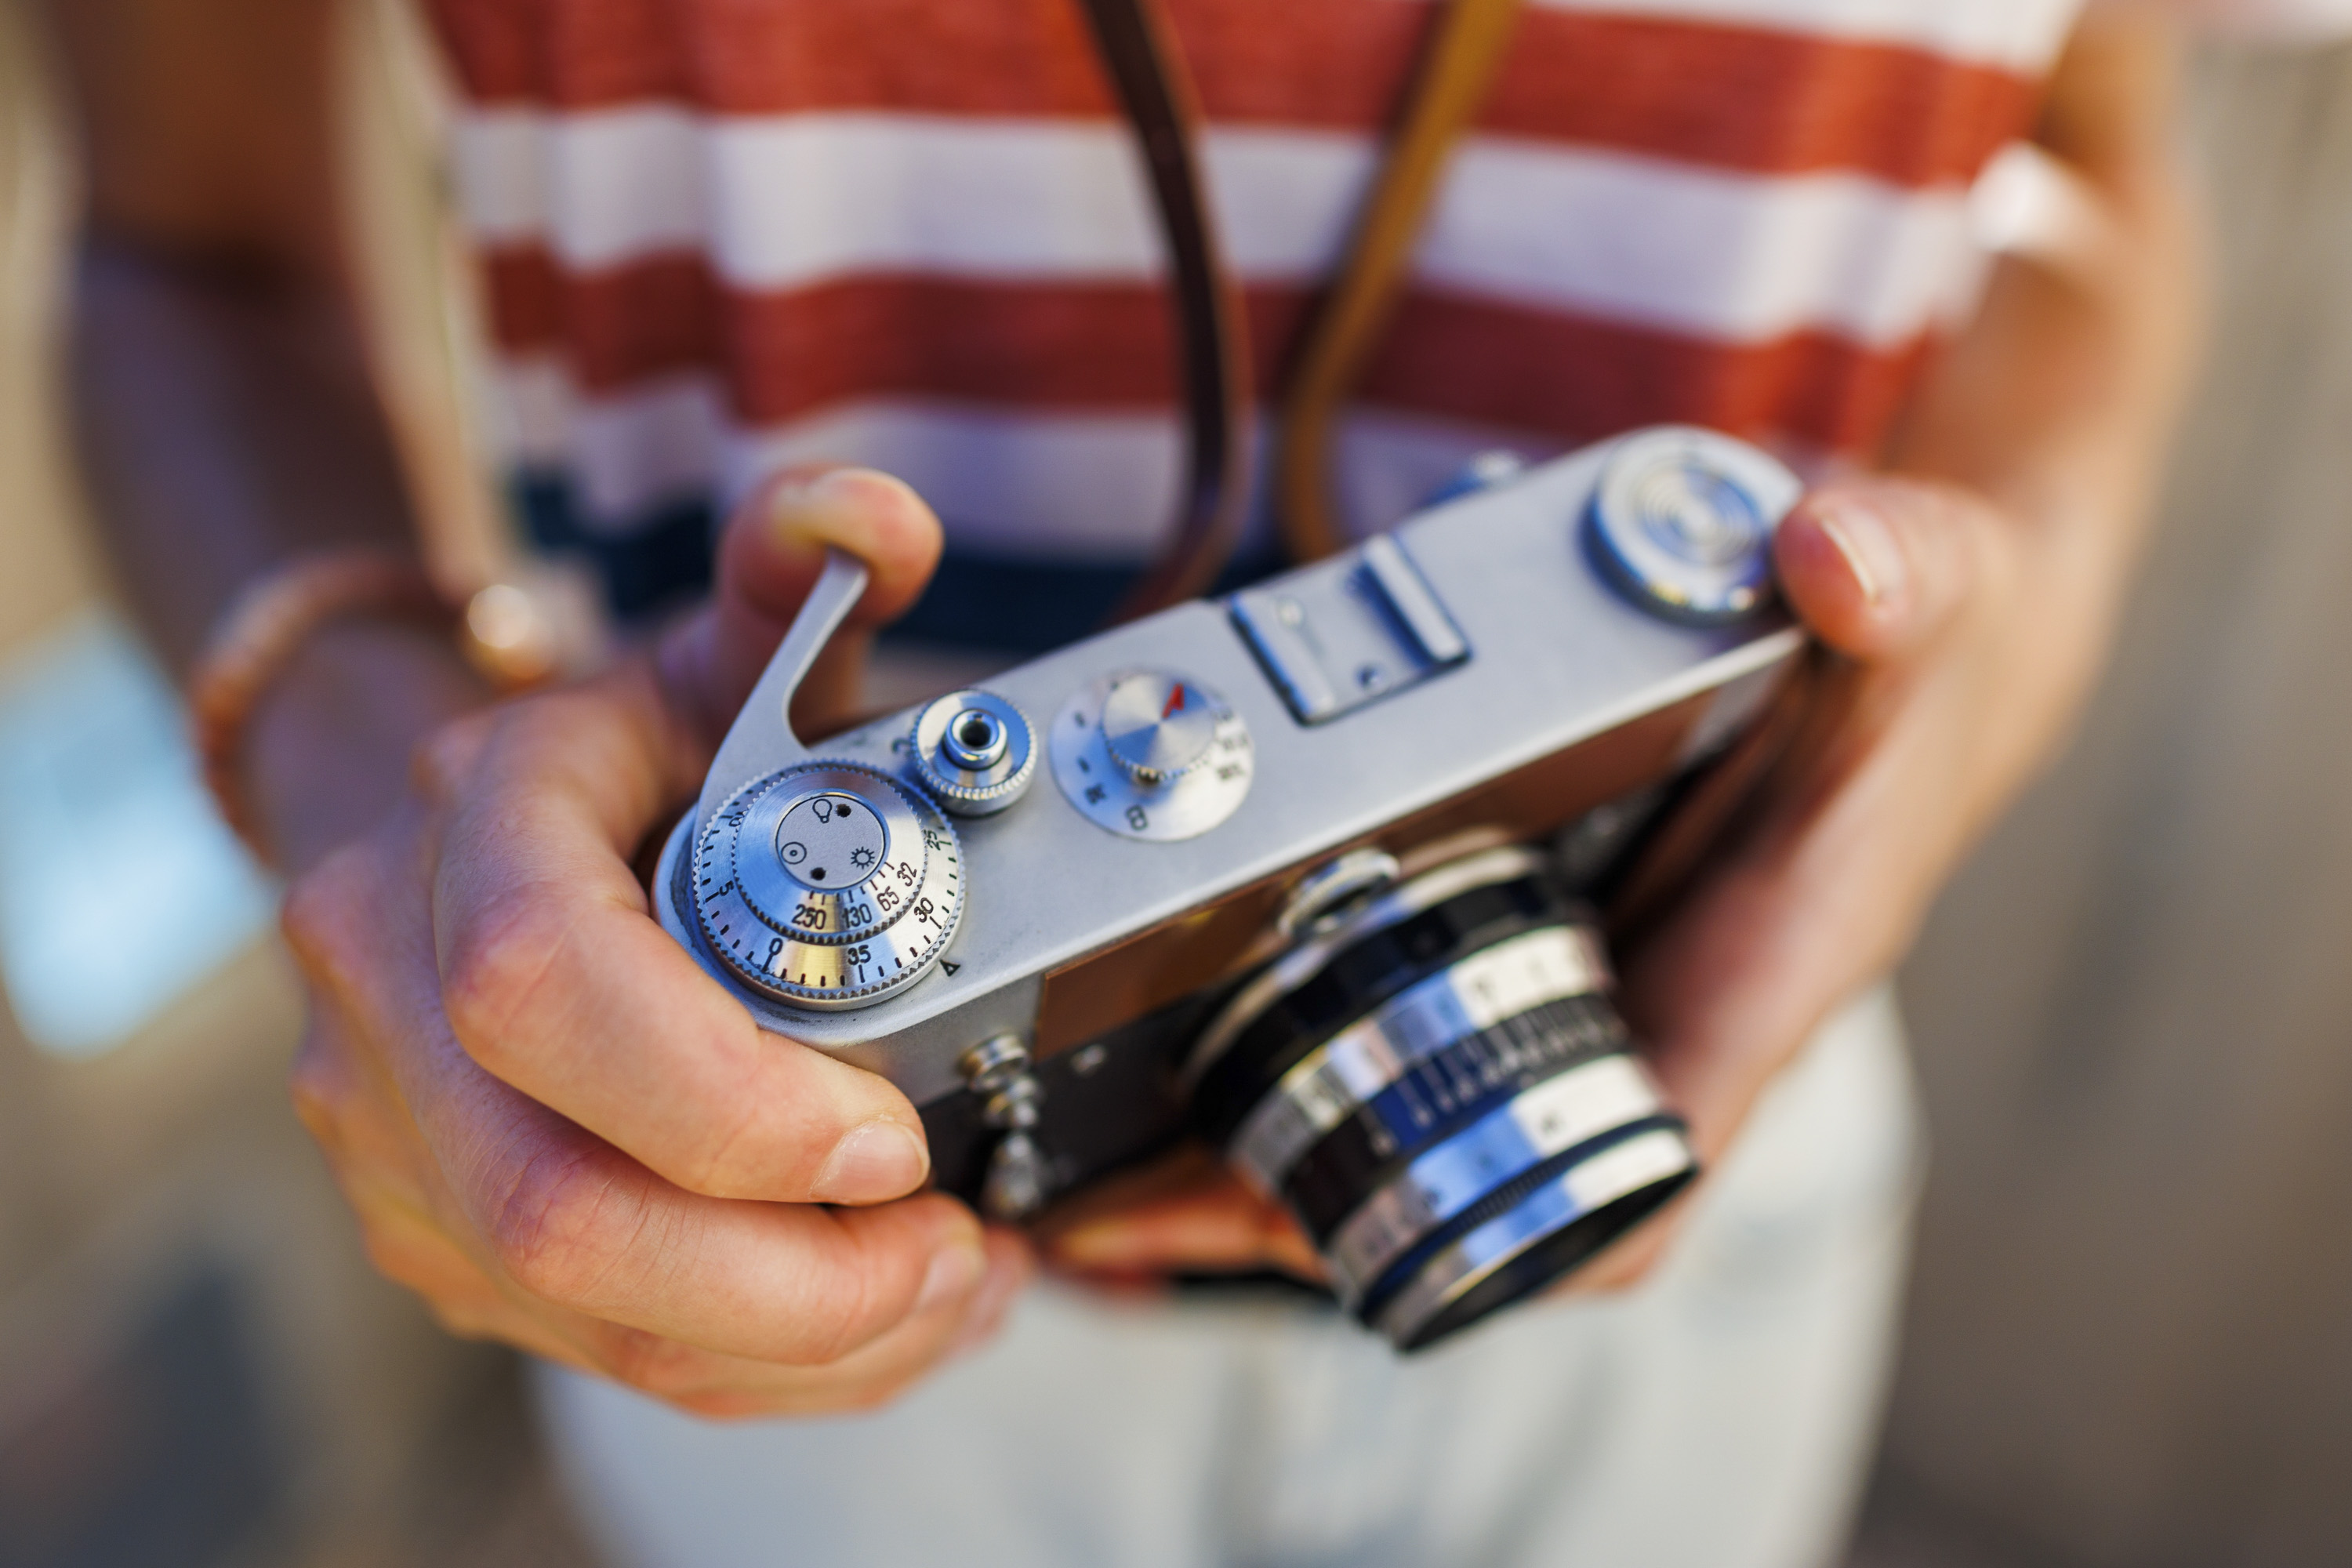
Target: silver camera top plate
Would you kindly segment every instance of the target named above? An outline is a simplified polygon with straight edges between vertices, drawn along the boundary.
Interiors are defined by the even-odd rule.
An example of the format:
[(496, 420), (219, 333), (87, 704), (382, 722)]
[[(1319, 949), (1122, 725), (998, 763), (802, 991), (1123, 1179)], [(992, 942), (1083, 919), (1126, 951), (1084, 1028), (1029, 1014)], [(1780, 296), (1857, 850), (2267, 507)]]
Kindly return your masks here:
[[(1017, 807), (959, 823), (964, 871), (962, 920), (935, 971), (866, 1009), (821, 1013), (788, 1006), (742, 985), (703, 943), (683, 868), (697, 824), (750, 781), (816, 755), (917, 777), (909, 752), (916, 710), (892, 714), (810, 749), (794, 737), (785, 713), (802, 676), (864, 587), (863, 569), (841, 560), (830, 568), (721, 748), (698, 805), (667, 842), (655, 883), (661, 922), (772, 1029), (887, 1074), (919, 1104), (963, 1086), (955, 1061), (976, 1040), (1032, 1027), (1043, 975), (1582, 741), (1698, 694), (1720, 694), (1685, 747), (1696, 755), (1735, 730), (1801, 642), (1801, 632), (1769, 605), (1730, 625), (1697, 626), (1645, 606), (1596, 569), (1589, 531), (1613, 443), (1560, 458), (1414, 516), (1377, 544), (1284, 575), (1224, 603), (1191, 602), (1045, 656), (988, 684), (1019, 711), (1066, 724), (1073, 700), (1119, 675), (1145, 671), (1213, 695), (1220, 713), (1246, 734), (1249, 776), (1220, 821), (1189, 837), (1143, 837), (1099, 825), (1062, 788), (1031, 790)], [(1797, 499), (1798, 481), (1754, 449), (1709, 433), (1676, 433), (1677, 450), (1722, 455), (1773, 521)], [(1274, 623), (1296, 651), (1287, 661), (1259, 633), (1286, 601), (1300, 607), (1293, 624)], [(1381, 674), (1344, 690), (1340, 679), (1380, 658)], [(1214, 776), (1196, 768), (1166, 787)]]

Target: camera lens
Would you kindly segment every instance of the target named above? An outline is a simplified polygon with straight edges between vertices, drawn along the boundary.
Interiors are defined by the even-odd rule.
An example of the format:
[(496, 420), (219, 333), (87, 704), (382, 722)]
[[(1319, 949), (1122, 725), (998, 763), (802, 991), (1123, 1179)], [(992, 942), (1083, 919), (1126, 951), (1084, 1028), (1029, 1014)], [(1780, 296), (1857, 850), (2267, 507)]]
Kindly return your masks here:
[(1322, 1253), (1343, 1304), (1404, 1350), (1429, 1345), (1558, 1279), (1667, 1200), (1697, 1173), (1683, 1122), (1664, 1106), (1609, 1000), (1606, 959), (1590, 913), (1560, 890), (1538, 851), (1514, 847), (1465, 856), (1393, 887), (1299, 942), (1244, 984), (1205, 1030), (1186, 1066), (1196, 1121), (1250, 1183), (1285, 1204)]

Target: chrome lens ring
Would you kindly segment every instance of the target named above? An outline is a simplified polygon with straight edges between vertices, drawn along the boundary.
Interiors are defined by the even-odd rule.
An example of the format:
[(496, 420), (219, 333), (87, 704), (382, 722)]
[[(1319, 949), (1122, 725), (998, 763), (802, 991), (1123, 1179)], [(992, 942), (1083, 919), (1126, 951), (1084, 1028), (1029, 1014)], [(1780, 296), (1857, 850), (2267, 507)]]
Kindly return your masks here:
[(1531, 1087), (1414, 1158), (1346, 1216), (1320, 1245), (1344, 1298), (1355, 1302), (1381, 1298), (1392, 1269), (1410, 1254), (1441, 1246), (1483, 1208), (1507, 1209), (1516, 1189), (1541, 1182), (1556, 1168), (1566, 1169), (1603, 1142), (1666, 1123), (1664, 1109), (1646, 1076), (1628, 1056), (1612, 1055), (1570, 1068)]
[[(1607, 997), (1607, 966), (1590, 914), (1562, 892), (1535, 853), (1516, 848), (1465, 857), (1402, 884), (1286, 953), (1235, 992), (1192, 1055), (1194, 1120), (1251, 1184), (1279, 1199), (1321, 1251), (1343, 1302), (1404, 1348), (1423, 1346), (1537, 1289), (1599, 1248), (1696, 1173), (1680, 1122), (1659, 1097)], [(1618, 1193), (1608, 1183), (1640, 1163), (1609, 1152), (1621, 1144), (1658, 1151), (1671, 1144), (1678, 1158), (1654, 1178)]]
[(1402, 1350), (1420, 1349), (1558, 1279), (1675, 1195), (1699, 1173), (1696, 1157), (1679, 1126), (1661, 1126), (1594, 1151), (1548, 1179), (1505, 1212), (1465, 1230), (1419, 1264), (1401, 1289), (1364, 1310), (1369, 1321)]
[(1222, 1146), (1230, 1142), (1243, 1120), (1305, 1056), (1401, 994), (1486, 947), (1532, 931), (1574, 923), (1572, 907), (1542, 873), (1538, 861), (1507, 861), (1508, 874), (1484, 876), (1465, 887), (1441, 878), (1446, 896), (1419, 900), (1412, 896), (1443, 868), (1381, 897), (1341, 928), (1342, 940), (1319, 939), (1277, 960), (1267, 973), (1291, 981), (1254, 997), (1266, 975), (1251, 982), (1212, 1026), (1208, 1040), (1222, 1033), (1217, 1050), (1190, 1085), (1204, 1134)]
[(1428, 1148), (1498, 1112), (1545, 1080), (1596, 1058), (1622, 1058), (1630, 1044), (1623, 1026), (1604, 996), (1589, 994), (1549, 1001), (1455, 1042), (1420, 1063), (1331, 1128), (1294, 1162), (1276, 1186), (1280, 1195), (1318, 1245), (1327, 1244), (1354, 1211), (1391, 1177), (1402, 1152)]
[(1188, 1090), (1200, 1085), (1248, 1031), (1276, 1004), (1317, 978), (1334, 959), (1366, 938), (1391, 930), (1468, 891), (1517, 882), (1541, 873), (1546, 864), (1539, 851), (1514, 845), (1483, 852), (1433, 868), (1381, 894), (1333, 927), (1292, 949), (1242, 987), (1204, 1030), (1187, 1058), (1181, 1079)]
[[(1305, 1054), (1245, 1116), (1226, 1151), (1244, 1177), (1268, 1195), (1279, 1191), (1302, 1156), (1333, 1130), (1372, 1105), (1421, 1066), (1547, 1004), (1601, 992), (1609, 984), (1606, 959), (1595, 936), (1583, 927), (1546, 926), (1496, 943), (1403, 990), (1370, 1014)], [(1439, 1083), (1460, 1082), (1459, 1074), (1501, 1065), (1493, 1044), (1474, 1046), (1472, 1057), (1444, 1066)]]

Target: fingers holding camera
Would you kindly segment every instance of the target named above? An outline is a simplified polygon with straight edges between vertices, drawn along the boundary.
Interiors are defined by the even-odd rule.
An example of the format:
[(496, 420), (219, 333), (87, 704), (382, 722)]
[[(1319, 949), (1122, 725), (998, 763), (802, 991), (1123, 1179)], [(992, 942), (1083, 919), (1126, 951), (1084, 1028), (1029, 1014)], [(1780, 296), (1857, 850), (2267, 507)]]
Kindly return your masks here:
[(823, 572), (827, 549), (839, 548), (866, 564), (869, 582), (858, 605), (801, 686), (794, 716), (806, 733), (821, 732), (856, 710), (857, 684), (874, 629), (906, 613), (926, 587), (944, 545), (937, 516), (911, 488), (894, 477), (868, 468), (801, 467), (783, 470), (762, 483), (734, 511), (719, 543), (713, 605), (666, 641), (656, 661), (672, 699), (714, 745), (750, 693), (786, 628)]
[(717, 1417), (870, 1407), (898, 1394), (934, 1364), (992, 1336), (1030, 1271), (1025, 1247), (1007, 1233), (987, 1234), (976, 1280), (967, 1254), (951, 1252), (933, 1263), (915, 1303), (903, 1319), (843, 1356), (814, 1365), (788, 1365), (709, 1350), (668, 1334), (613, 1322), (530, 1294), (456, 1238), (441, 1213), (456, 1207), (403, 1179), (411, 1163), (394, 1150), (382, 1102), (364, 1094), (352, 1056), (330, 1020), (307, 1042), (296, 1072), (296, 1104), (319, 1140), (358, 1219), (370, 1258), (383, 1275), (416, 1292), (444, 1328), (467, 1337), (497, 1339), (541, 1356), (612, 1378), (695, 1413)]
[(431, 962), (450, 1026), (473, 1060), (502, 1082), (607, 1141), (676, 1185), (709, 1197), (874, 1204), (913, 1192), (929, 1173), (928, 1151), (915, 1110), (887, 1079), (760, 1032), (747, 1013), (653, 921), (625, 856), (656, 816), (654, 694), (641, 675), (621, 674), (580, 695), (512, 706), (469, 755), (466, 776), (450, 794), (434, 877)]
[(2046, 574), (2032, 534), (1990, 500), (1951, 486), (1871, 478), (1829, 485), (1809, 496), (1783, 524), (1775, 552), (1785, 593), (1810, 629), (1843, 658), (1823, 667), (1804, 724), (1753, 803), (1744, 832), (1715, 856), (1704, 878), (1624, 961), (1624, 1005), (1708, 1159), (1719, 1156), (1765, 1085), (1841, 1004), (1887, 973), (1907, 945), (1934, 892), (1977, 830), (2029, 772), (2063, 710), (2069, 681), (2053, 675), (2081, 646), (2080, 631), (2040, 612), (2034, 586)]
[(929, 1291), (900, 1322), (847, 1353), (820, 1364), (785, 1366), (704, 1350), (684, 1342), (601, 1323), (589, 1324), (584, 1366), (695, 1414), (714, 1418), (835, 1413), (876, 1407), (894, 1398), (931, 1369), (985, 1342), (999, 1331), (1007, 1312), (1034, 1270), (1027, 1247), (1009, 1231), (991, 1230), (983, 1237), (985, 1261), (976, 1284), (967, 1291), (950, 1280)]
[(1899, 658), (1930, 642), (1969, 595), (1994, 519), (1988, 504), (1951, 487), (1885, 476), (1841, 480), (1810, 491), (1780, 524), (1774, 542), (1775, 571), (1783, 595), (1814, 636), (1841, 653), (1870, 662)]
[[(315, 987), (322, 1026), (297, 1076), (296, 1095), (358, 1205), (375, 1213), (391, 1206), (427, 1215), (511, 1299), (676, 1339), (719, 1353), (800, 1366), (832, 1362), (948, 1300), (971, 1300), (990, 1273), (992, 1250), (969, 1210), (936, 1194), (856, 1210), (714, 1197), (680, 1188), (590, 1131), (486, 1071), (461, 1045), (446, 1016), (428, 891), (434, 883), (436, 815), (413, 806), (373, 837), (335, 856), (298, 886), (288, 905), (287, 931)], [(809, 1085), (813, 1099), (851, 1068), (769, 1041), (772, 1053), (814, 1065), (779, 1094)], [(635, 1025), (659, 1031), (661, 1020), (629, 1015), (616, 1032), (591, 1044), (617, 1052)], [(560, 1046), (567, 1018), (558, 1015), (545, 1039)], [(540, 836), (526, 819), (517, 837), (527, 843)]]
[[(427, 1016), (409, 1017), (389, 1053), (400, 1096), (431, 1159), (434, 1190), (406, 1201), (397, 1183), (345, 1180), (362, 1212), (426, 1214), (499, 1289), (548, 1321), (546, 1310), (651, 1333), (721, 1354), (795, 1366), (826, 1364), (893, 1331), (910, 1318), (973, 1300), (996, 1266), (978, 1222), (959, 1203), (932, 1194), (858, 1209), (711, 1198), (677, 1188), (609, 1144), (483, 1073)], [(437, 1300), (463, 1295), (443, 1287)]]
[(1139, 1172), (1104, 1181), (1059, 1210), (1041, 1240), (1048, 1263), (1067, 1274), (1120, 1281), (1186, 1271), (1225, 1273), (1272, 1268), (1312, 1282), (1324, 1279), (1323, 1264), (1306, 1236), (1284, 1208), (1246, 1187), (1223, 1159), (1205, 1148), (1191, 1147)]

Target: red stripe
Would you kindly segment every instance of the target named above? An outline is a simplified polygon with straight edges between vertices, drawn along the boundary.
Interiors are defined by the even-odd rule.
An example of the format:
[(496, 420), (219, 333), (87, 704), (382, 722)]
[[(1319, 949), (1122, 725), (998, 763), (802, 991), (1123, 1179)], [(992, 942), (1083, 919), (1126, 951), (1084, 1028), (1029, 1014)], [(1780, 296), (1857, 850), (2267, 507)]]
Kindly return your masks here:
[[(768, 426), (862, 397), (927, 396), (1037, 409), (1157, 410), (1174, 401), (1170, 328), (1163, 293), (1148, 283), (1016, 283), (923, 276), (868, 277), (788, 291), (749, 293), (720, 289), (698, 258), (671, 256), (588, 277), (561, 277), (542, 254), (500, 257), (490, 269), (499, 344), (510, 353), (558, 352), (589, 393), (609, 395), (657, 376), (702, 369), (724, 378), (735, 416), (748, 426)], [(1422, 289), (1408, 293), (1361, 386), (1364, 400), (1392, 408), (1581, 438), (1643, 423), (1687, 420), (1740, 434), (1788, 435), (1850, 452), (1875, 443), (1927, 353), (1925, 339), (1894, 351), (1872, 351), (1826, 332), (1795, 332), (1761, 344), (1732, 344)], [(1296, 287), (1252, 289), (1247, 306), (1262, 382), (1283, 362), (1308, 300)]]
[[(1030, 117), (1108, 117), (1110, 101), (1070, 0), (429, 0), (469, 94), (482, 102), (533, 102), (575, 110), (664, 99), (735, 115), (855, 110)], [(1915, 49), (1753, 28), (1542, 10), (1528, 12), (1482, 122), (1492, 131), (1764, 174), (1850, 168), (1913, 185), (1969, 179), (1998, 147), (2025, 129), (2037, 99), (2034, 87), (2012, 74)], [(1432, 13), (1427, 5), (1382, 0), (1171, 0), (1206, 110), (1216, 121), (1365, 130), (1387, 123)]]

